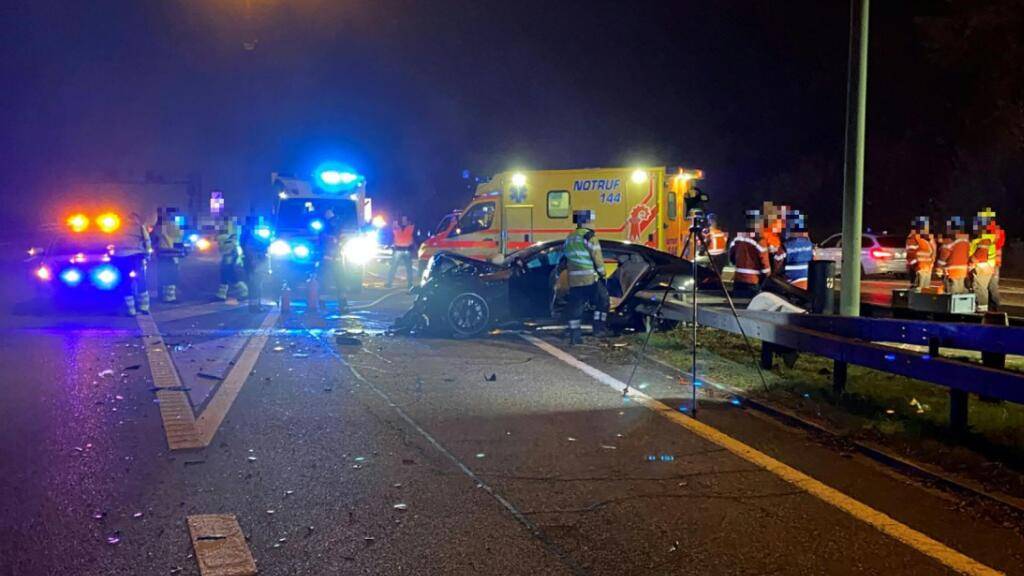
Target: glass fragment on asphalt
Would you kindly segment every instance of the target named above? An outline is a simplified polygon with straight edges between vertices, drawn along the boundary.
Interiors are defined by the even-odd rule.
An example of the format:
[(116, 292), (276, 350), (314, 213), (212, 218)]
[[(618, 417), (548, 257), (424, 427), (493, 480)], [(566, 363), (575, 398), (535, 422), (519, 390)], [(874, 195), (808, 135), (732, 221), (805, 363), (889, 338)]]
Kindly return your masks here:
[(116, 545), (120, 543), (121, 539), (121, 535), (120, 531), (115, 531), (115, 532), (107, 536), (106, 541), (109, 545)]
[(393, 509), (399, 511), (406, 511), (408, 507), (406, 504), (402, 503), (398, 503), (393, 505)]
[(98, 373), (98, 375), (102, 378), (107, 378), (112, 377), (116, 374), (115, 373), (112, 369), (106, 369)]

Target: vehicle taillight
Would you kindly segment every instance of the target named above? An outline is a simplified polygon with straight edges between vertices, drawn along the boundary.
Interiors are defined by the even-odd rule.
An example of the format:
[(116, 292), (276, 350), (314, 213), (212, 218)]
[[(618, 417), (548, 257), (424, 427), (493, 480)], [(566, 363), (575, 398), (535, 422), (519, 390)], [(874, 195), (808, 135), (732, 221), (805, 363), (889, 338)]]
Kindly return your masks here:
[(873, 258), (881, 260), (893, 258), (893, 254), (890, 252), (879, 248), (875, 248), (870, 250), (870, 254)]

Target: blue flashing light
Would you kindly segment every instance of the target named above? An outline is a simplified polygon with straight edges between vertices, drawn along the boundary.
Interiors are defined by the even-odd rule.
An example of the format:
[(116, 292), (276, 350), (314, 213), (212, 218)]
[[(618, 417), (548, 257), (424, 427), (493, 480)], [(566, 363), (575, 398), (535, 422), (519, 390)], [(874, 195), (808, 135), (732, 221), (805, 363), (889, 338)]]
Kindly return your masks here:
[(177, 215), (174, 217), (174, 221), (177, 226), (181, 227), (185, 226), (186, 220), (184, 215)]
[(67, 285), (73, 287), (78, 285), (82, 280), (82, 272), (76, 268), (68, 268), (60, 273), (61, 280)]
[(729, 399), (730, 404), (734, 405), (735, 406), (740, 406), (741, 402), (739, 398), (734, 398)]
[(258, 238), (262, 240), (269, 240), (272, 234), (272, 232), (270, 228), (266, 226), (260, 226), (255, 228), (254, 235)]
[(314, 219), (309, 222), (309, 227), (312, 231), (317, 232), (321, 232), (324, 228), (324, 224), (323, 220), (319, 219)]
[(884, 356), (885, 360), (892, 362), (891, 361), (896, 361), (896, 355), (894, 354), (887, 354)]
[(92, 283), (98, 288), (102, 290), (110, 290), (117, 286), (120, 281), (120, 273), (117, 268), (111, 265), (102, 265), (93, 269), (91, 273)]
[(188, 238), (190, 243), (195, 244), (200, 238), (199, 234), (195, 233), (191, 233)]
[(334, 162), (329, 162), (320, 165), (314, 172), (315, 179), (318, 185), (326, 191), (331, 192), (337, 192), (351, 187), (359, 182), (361, 178), (359, 174), (353, 171), (347, 166)]
[(304, 260), (309, 258), (311, 253), (309, 246), (302, 244), (298, 244), (292, 247), (292, 253), (297, 259)]

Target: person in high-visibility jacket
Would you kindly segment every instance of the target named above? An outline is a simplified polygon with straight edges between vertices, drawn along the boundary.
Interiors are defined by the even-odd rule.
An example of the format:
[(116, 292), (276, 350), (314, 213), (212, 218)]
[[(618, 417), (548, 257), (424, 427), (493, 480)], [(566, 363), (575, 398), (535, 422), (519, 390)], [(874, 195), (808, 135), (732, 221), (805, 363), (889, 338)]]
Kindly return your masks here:
[(963, 219), (957, 216), (953, 216), (947, 222), (947, 236), (940, 247), (938, 260), (936, 262), (936, 269), (943, 280), (944, 289), (951, 294), (963, 294), (967, 292), (965, 283), (968, 271), (970, 252), (970, 238), (966, 232)]
[(146, 263), (152, 250), (150, 235), (138, 213), (132, 212), (113, 247), (112, 259), (122, 275), (120, 287), (129, 316), (135, 316), (139, 313), (150, 314), (150, 299), (146, 276)]
[(706, 237), (706, 244), (709, 257), (715, 269), (720, 273), (728, 263), (728, 233), (721, 228), (717, 215), (714, 213), (707, 214), (708, 227)]
[(794, 210), (787, 214), (786, 225), (786, 236), (782, 248), (779, 253), (782, 257), (782, 272), (788, 283), (798, 288), (806, 289), (808, 282), (808, 270), (809, 264), (813, 258), (813, 252), (814, 246), (806, 229), (806, 222), (803, 214)]
[(157, 219), (153, 229), (153, 243), (155, 244), (157, 280), (162, 301), (172, 303), (177, 301), (177, 288), (180, 260), (184, 252), (184, 235), (174, 218), (175, 212), (173, 208), (158, 208)]
[(906, 242), (906, 254), (908, 270), (911, 281), (911, 290), (919, 291), (930, 286), (935, 256), (935, 249), (930, 232), (930, 223), (928, 217), (920, 216), (912, 220), (912, 228)]
[(785, 226), (785, 216), (787, 209), (786, 205), (778, 206), (767, 200), (764, 205), (762, 226), (758, 234), (760, 242), (767, 248), (768, 252), (770, 271), (779, 272), (784, 256), (780, 258), (779, 254), (782, 249), (782, 236)]
[(996, 214), (991, 208), (987, 208), (981, 213), (988, 218), (987, 231), (995, 237), (995, 260), (993, 276), (989, 284), (989, 294), (990, 308), (993, 310), (998, 310), (1000, 298), (999, 285), (1000, 274), (1006, 237), (1005, 231), (996, 223)]
[(594, 306), (593, 325), (595, 335), (604, 335), (608, 309), (606, 288), (602, 299), (602, 290), (606, 275), (603, 257), (598, 239), (592, 229), (586, 228), (586, 224), (593, 220), (593, 212), (588, 210), (573, 211), (573, 220), (577, 227), (567, 237), (564, 244), (564, 254), (569, 286), (568, 305), (567, 315), (571, 345), (583, 343), (581, 330), (583, 316), (588, 302)]
[(760, 291), (761, 285), (771, 271), (771, 264), (769, 258), (769, 249), (762, 238), (757, 237), (761, 231), (762, 221), (760, 210), (749, 210), (747, 214), (747, 222), (746, 231), (738, 233), (731, 242), (729, 250), (729, 257), (734, 267), (733, 290), (737, 295), (753, 295)]
[(403, 215), (392, 225), (392, 256), (386, 283), (387, 288), (392, 288), (395, 275), (399, 265), (403, 265), (406, 271), (407, 287), (412, 289), (414, 278), (412, 260), (415, 249), (415, 235), (416, 229), (407, 216)]
[(986, 312), (997, 307), (998, 301), (990, 309), (990, 299), (992, 292), (992, 281), (995, 275), (996, 265), (996, 235), (987, 229), (988, 225), (988, 218), (984, 216), (977, 216), (974, 222), (974, 229), (976, 236), (971, 242), (970, 249), (969, 267), (971, 271), (973, 288), (976, 299), (976, 312)]
[(242, 259), (238, 226), (235, 223), (233, 218), (228, 217), (223, 219), (218, 228), (217, 240), (220, 257), (220, 284), (216, 293), (216, 299), (223, 301), (227, 299), (230, 287), (234, 286), (237, 298), (242, 299), (248, 298), (248, 286), (239, 276)]

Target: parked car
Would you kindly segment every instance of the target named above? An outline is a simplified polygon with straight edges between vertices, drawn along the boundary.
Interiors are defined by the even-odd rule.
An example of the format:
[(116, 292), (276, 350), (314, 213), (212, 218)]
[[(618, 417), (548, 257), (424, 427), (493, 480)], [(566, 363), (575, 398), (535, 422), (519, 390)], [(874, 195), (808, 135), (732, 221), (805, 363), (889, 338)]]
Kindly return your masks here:
[[(555, 240), (535, 245), (511, 254), (500, 264), (442, 251), (428, 260), (420, 286), (416, 287), (413, 307), (397, 322), (396, 327), (415, 331), (466, 337), (478, 335), (498, 324), (526, 320), (551, 320), (559, 316), (565, 302), (564, 282), (559, 282), (558, 264), (562, 257), (564, 241)], [(692, 263), (642, 245), (611, 240), (601, 240), (602, 252), (609, 272), (608, 283), (611, 304), (608, 325), (614, 329), (637, 324), (638, 320), (635, 310), (637, 292), (672, 286), (680, 289), (691, 277)], [(700, 286), (701, 290), (717, 290), (719, 285), (710, 270), (705, 269)]]
[[(862, 237), (861, 246), (861, 261), (862, 275), (869, 276), (884, 274), (901, 275), (906, 273), (907, 269), (905, 243), (906, 239), (901, 236), (886, 234), (864, 233)], [(818, 244), (814, 250), (814, 259), (819, 260), (830, 260), (836, 262), (836, 274), (840, 273), (842, 258), (842, 234), (834, 234)]]

